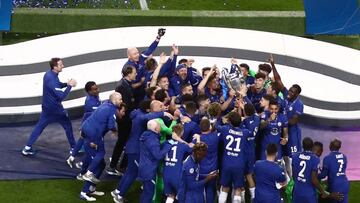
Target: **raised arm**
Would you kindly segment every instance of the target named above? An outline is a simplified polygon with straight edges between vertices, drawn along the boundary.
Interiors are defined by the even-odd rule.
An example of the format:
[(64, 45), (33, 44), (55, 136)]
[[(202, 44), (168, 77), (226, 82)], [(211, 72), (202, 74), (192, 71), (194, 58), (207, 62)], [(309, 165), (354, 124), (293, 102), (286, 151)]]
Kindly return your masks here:
[(207, 74), (205, 78), (203, 78), (203, 79), (198, 86), (198, 92), (202, 94), (206, 93), (205, 92), (205, 87), (211, 75), (213, 75), (214, 71), (216, 67), (216, 65), (213, 65), (210, 70), (208, 74)]
[(155, 70), (152, 77), (150, 84), (150, 87), (152, 87), (156, 86), (158, 77), (161, 69), (166, 62), (166, 55), (163, 51), (160, 55), (160, 57), (158, 65)]
[(159, 42), (161, 38), (165, 33), (165, 29), (161, 28), (159, 29), (158, 30), (158, 34), (156, 38), (148, 48), (148, 49), (141, 54), (142, 57), (145, 58), (146, 58), (154, 52), (157, 47)]
[(277, 70), (275, 66), (274, 59), (273, 60), (273, 56), (274, 55), (270, 54), (270, 59), (269, 57), (268, 61), (271, 65), (272, 68), (275, 81), (279, 84), (281, 90), (283, 90), (285, 87), (282, 82), (280, 75)]
[(229, 95), (226, 101), (222, 104), (221, 105), (221, 110), (224, 111), (228, 108), (232, 101), (235, 96), (235, 92), (236, 94), (235, 90), (231, 89), (230, 88), (228, 95)]

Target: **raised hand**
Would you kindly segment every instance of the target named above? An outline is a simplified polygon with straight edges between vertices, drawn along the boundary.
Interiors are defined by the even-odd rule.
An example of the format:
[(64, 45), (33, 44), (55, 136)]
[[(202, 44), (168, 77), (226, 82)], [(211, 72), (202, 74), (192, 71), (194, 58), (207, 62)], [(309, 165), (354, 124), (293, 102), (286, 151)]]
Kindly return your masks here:
[(160, 55), (159, 62), (159, 64), (163, 64), (166, 63), (166, 55), (163, 51)]
[(158, 36), (160, 39), (163, 35), (164, 37), (164, 35), (166, 31), (166, 29), (164, 28), (159, 28), (158, 31)]
[(176, 56), (177, 54), (178, 56), (179, 50), (179, 49), (174, 43), (172, 46), (172, 50)]

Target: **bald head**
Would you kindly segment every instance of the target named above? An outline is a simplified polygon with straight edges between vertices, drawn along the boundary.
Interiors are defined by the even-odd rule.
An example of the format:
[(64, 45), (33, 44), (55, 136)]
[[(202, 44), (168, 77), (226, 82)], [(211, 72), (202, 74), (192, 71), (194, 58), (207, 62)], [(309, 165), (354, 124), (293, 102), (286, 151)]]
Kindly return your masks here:
[(151, 112), (160, 112), (164, 110), (164, 104), (161, 102), (157, 100), (153, 100), (150, 105), (150, 108)]
[(135, 62), (139, 61), (139, 55), (140, 57), (138, 49), (135, 47), (129, 47), (127, 50), (128, 59), (132, 61), (136, 61)]
[(151, 119), (153, 120), (148, 121), (147, 125), (147, 129), (156, 133), (159, 133), (160, 131), (160, 125), (157, 121), (156, 119)]
[(110, 96), (109, 98), (110, 102), (117, 106), (120, 106), (122, 102), (122, 96), (121, 94), (117, 92), (113, 92)]

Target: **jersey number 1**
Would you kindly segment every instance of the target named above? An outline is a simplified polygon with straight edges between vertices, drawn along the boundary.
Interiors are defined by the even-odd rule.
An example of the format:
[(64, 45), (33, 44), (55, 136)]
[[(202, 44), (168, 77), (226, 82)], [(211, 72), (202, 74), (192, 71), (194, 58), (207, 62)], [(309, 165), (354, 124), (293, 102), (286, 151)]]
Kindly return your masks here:
[(171, 149), (173, 153), (172, 152), (172, 157), (170, 160), (169, 156), (169, 152), (166, 154), (165, 161), (175, 162), (179, 161), (176, 159), (177, 146), (172, 147)]

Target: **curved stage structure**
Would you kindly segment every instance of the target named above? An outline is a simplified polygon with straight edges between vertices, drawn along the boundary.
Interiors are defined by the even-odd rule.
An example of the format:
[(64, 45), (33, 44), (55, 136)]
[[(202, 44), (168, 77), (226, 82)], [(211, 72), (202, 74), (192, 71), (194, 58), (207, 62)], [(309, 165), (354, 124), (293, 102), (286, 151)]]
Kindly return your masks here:
[[(319, 125), (341, 127), (360, 127), (360, 109), (360, 79), (360, 51), (336, 45), (303, 38), (273, 33), (236, 29), (200, 27), (166, 27), (167, 32), (160, 42), (155, 55), (163, 51), (169, 53), (174, 42), (180, 49), (179, 58), (191, 57), (195, 59), (194, 67), (200, 69), (205, 66), (216, 64), (220, 67), (230, 67), (230, 57), (236, 57), (240, 63), (249, 63), (251, 68), (256, 70), (259, 63), (264, 63), (271, 52), (285, 85), (289, 87), (295, 83), (300, 84), (303, 90), (301, 96), (304, 103), (304, 115), (302, 122), (314, 125)], [(64, 59), (65, 67), (59, 78), (65, 81), (69, 78), (75, 78), (78, 82), (78, 86), (74, 88), (67, 99), (63, 103), (72, 116), (80, 116), (85, 96), (83, 88), (87, 81), (93, 80), (100, 84), (101, 98), (105, 99), (115, 87), (116, 83), (121, 77), (121, 69), (126, 60), (126, 47), (137, 46), (141, 51), (148, 47), (155, 37), (158, 27), (129, 27), (79, 32), (54, 36), (6, 46), (0, 46), (0, 82), (3, 91), (0, 95), (0, 121), (1, 125), (25, 122), (36, 121), (41, 111), (42, 79), (44, 72), (49, 69), (48, 60), (53, 57), (60, 57)]]

